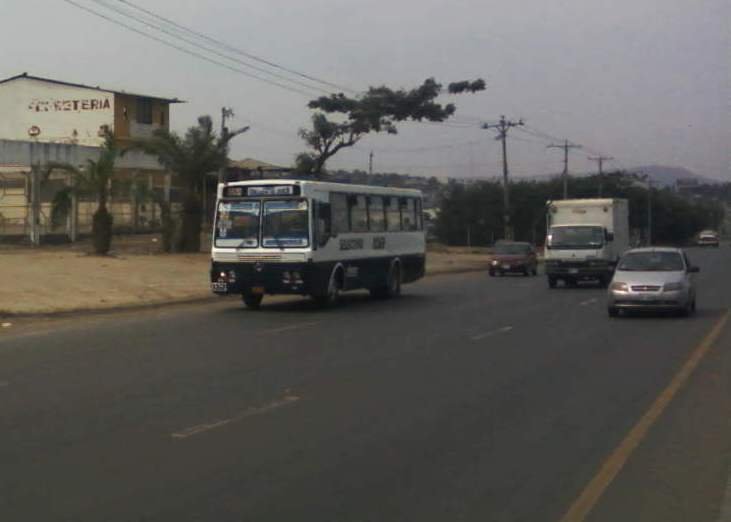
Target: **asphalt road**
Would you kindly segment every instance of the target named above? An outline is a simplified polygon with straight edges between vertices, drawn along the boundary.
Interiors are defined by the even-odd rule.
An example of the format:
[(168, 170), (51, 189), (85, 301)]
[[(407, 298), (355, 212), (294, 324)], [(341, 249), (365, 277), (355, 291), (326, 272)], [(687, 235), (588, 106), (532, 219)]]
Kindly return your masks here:
[[(247, 312), (234, 300), (136, 313), (72, 317), (55, 321), (25, 320), (0, 331), (0, 521), (320, 521), (559, 521), (693, 354), (731, 305), (731, 249), (689, 251), (699, 267), (699, 312), (694, 318), (652, 317), (608, 319), (603, 290), (588, 288), (548, 290), (545, 278), (489, 278), (485, 272), (433, 277), (404, 288), (403, 298), (378, 302), (356, 293), (335, 310), (319, 310), (304, 299), (264, 306), (261, 312)], [(731, 323), (722, 329), (697, 367), (596, 498), (586, 521), (717, 521), (726, 488), (731, 450)]]

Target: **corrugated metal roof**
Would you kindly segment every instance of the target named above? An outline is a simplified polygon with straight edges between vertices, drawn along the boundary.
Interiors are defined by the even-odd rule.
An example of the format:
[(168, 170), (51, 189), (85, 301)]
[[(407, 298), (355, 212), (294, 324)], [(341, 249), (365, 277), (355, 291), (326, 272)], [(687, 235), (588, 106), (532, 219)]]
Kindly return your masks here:
[(185, 103), (184, 101), (177, 98), (169, 98), (151, 95), (135, 93), (122, 90), (111, 89), (103, 88), (99, 86), (92, 86), (46, 78), (30, 75), (26, 72), (21, 74), (0, 80), (0, 84), (9, 82), (20, 79), (28, 79), (67, 86), (94, 90), (111, 93), (152, 99), (163, 101), (170, 103)]
[(229, 160), (229, 167), (242, 169), (245, 170), (278, 170), (292, 170), (288, 167), (278, 166), (251, 158), (247, 158), (242, 160)]

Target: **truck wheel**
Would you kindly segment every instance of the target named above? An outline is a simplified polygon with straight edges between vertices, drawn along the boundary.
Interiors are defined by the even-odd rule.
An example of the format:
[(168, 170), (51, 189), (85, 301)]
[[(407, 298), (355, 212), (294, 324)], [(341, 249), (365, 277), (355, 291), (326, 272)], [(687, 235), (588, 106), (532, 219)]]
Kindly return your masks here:
[(556, 288), (557, 284), (557, 280), (555, 277), (549, 276), (548, 277), (548, 284), (549, 288)]
[(242, 300), (248, 309), (255, 310), (259, 310), (263, 299), (263, 294), (242, 293)]

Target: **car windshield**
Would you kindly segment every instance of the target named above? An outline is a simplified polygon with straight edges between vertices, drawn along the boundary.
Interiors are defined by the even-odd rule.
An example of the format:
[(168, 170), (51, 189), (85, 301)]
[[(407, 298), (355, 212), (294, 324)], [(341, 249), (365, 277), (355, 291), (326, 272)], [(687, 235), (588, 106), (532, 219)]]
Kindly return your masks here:
[(257, 201), (245, 201), (229, 202), (223, 201), (218, 204), (215, 231), (215, 247), (226, 247), (253, 248), (258, 246), (258, 238), (261, 202)]
[(602, 227), (594, 226), (557, 226), (551, 228), (549, 234), (549, 243), (551, 248), (558, 249), (593, 249), (602, 248), (604, 241), (604, 231)]
[(524, 244), (510, 244), (507, 243), (503, 244), (498, 244), (494, 247), (493, 252), (496, 255), (528, 255), (531, 251), (531, 246)]
[(264, 202), (262, 233), (262, 247), (305, 247), (309, 245), (308, 209), (307, 200), (273, 200)]
[(636, 252), (626, 254), (619, 263), (618, 270), (625, 271), (680, 271), (684, 270), (684, 265), (682, 257), (678, 252)]

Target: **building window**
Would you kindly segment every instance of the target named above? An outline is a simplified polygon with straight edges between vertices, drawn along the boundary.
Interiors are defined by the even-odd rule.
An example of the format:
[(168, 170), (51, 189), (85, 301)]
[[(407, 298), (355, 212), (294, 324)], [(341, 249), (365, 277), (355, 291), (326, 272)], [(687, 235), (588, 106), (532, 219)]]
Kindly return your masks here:
[(153, 124), (153, 119), (152, 100), (148, 98), (137, 98), (137, 110), (136, 117), (137, 123), (144, 124)]

